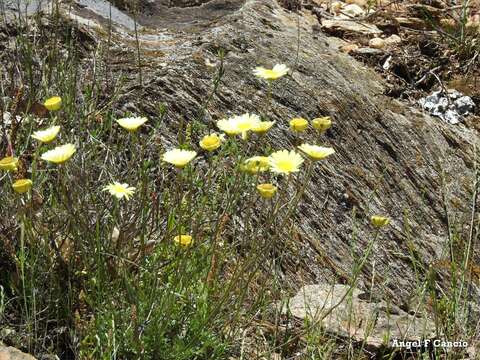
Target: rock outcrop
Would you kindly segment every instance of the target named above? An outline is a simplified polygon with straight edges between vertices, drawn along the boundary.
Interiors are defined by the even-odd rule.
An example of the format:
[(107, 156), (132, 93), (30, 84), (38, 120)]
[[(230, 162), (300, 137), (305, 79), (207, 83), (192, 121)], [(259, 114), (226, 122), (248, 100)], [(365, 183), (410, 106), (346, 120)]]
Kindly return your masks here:
[[(169, 5), (164, 1), (145, 2), (145, 11), (138, 16), (140, 31), (138, 35), (142, 66), (142, 84), (139, 84), (135, 35), (127, 25), (114, 21), (114, 31), (110, 40), (112, 61), (107, 70), (118, 76), (122, 74), (127, 77), (127, 86), (116, 103), (119, 113), (129, 112), (148, 115), (158, 115), (159, 103), (167, 106), (162, 142), (165, 147), (174, 146), (180, 119), (199, 118), (213, 129), (216, 120), (230, 114), (257, 112), (265, 106), (266, 84), (252, 76), (251, 68), (285, 62), (291, 69), (291, 75), (273, 84), (271, 117), (279, 125), (265, 138), (274, 149), (290, 148), (299, 141), (288, 131), (288, 120), (297, 116), (308, 118), (330, 115), (334, 121), (333, 127), (320, 139), (310, 135), (305, 141), (333, 146), (337, 153), (316, 168), (298, 213), (295, 239), (288, 238), (289, 253), (283, 267), (288, 285), (294, 289), (305, 283), (346, 282), (352, 269), (353, 255), (360, 256), (373, 233), (368, 221), (370, 214), (381, 213), (392, 218), (391, 226), (382, 232), (374, 254), (379, 288), (394, 298), (399, 305), (408, 303), (417, 285), (414, 267), (421, 273), (416, 275), (423, 279), (426, 269), (448, 258), (448, 220), (445, 207), (459, 219), (466, 219), (473, 190), (473, 148), (477, 140), (476, 131), (463, 126), (453, 127), (438, 121), (407, 104), (385, 96), (383, 80), (375, 73), (339, 50), (343, 43), (322, 33), (316, 16), (307, 10), (297, 13), (286, 10), (275, 1), (249, 0), (211, 0)], [(63, 16), (76, 23), (79, 29), (95, 41), (106, 41), (107, 15), (87, 1), (77, 1), (83, 5), (62, 9)], [(225, 72), (218, 90), (203, 113), (199, 112), (212, 89), (212, 81), (220, 64), (217, 55), (220, 50), (225, 52)], [(362, 272), (366, 281), (358, 286), (368, 287), (372, 269), (369, 264)], [(441, 287), (442, 277), (440, 268), (438, 279)], [(410, 254), (415, 254), (415, 267)]]

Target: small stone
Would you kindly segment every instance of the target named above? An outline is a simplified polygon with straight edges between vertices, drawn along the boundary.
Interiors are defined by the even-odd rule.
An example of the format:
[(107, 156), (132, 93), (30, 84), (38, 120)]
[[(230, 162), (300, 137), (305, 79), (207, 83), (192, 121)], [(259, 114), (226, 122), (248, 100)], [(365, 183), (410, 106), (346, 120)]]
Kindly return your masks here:
[(375, 35), (383, 33), (379, 28), (372, 24), (362, 23), (353, 21), (345, 20), (334, 19), (332, 20), (326, 19), (322, 21), (322, 27), (329, 32), (336, 32), (338, 31), (355, 33), (369, 35)]
[(386, 44), (384, 39), (376, 37), (378, 38), (372, 38), (369, 42), (369, 46), (372, 48), (379, 49), (383, 49), (385, 46)]
[(468, 115), (468, 114), (473, 112), (475, 107), (475, 104), (473, 100), (468, 96), (462, 96), (454, 101), (454, 104), (456, 109), (459, 114), (464, 115)]
[(349, 4), (342, 9), (341, 13), (351, 17), (357, 17), (361, 16), (365, 14), (365, 12), (359, 5), (355, 4)]
[(356, 44), (347, 44), (340, 47), (340, 51), (348, 54), (349, 53), (358, 49), (360, 47)]
[(383, 51), (379, 49), (366, 47), (361, 47), (363, 48), (359, 48), (353, 51), (356, 54), (366, 56), (377, 56), (383, 54)]
[(462, 119), (459, 115), (459, 114), (452, 110), (448, 109), (449, 110), (446, 110), (444, 114), (438, 115), (439, 116), (445, 121), (450, 124), (454, 125), (459, 123)]
[(400, 37), (400, 36), (394, 34), (388, 37), (384, 40), (386, 45), (388, 46), (400, 44), (402, 41)]
[(366, 7), (368, 4), (368, 0), (346, 0), (346, 3), (349, 4), (353, 4), (357, 5), (361, 7)]

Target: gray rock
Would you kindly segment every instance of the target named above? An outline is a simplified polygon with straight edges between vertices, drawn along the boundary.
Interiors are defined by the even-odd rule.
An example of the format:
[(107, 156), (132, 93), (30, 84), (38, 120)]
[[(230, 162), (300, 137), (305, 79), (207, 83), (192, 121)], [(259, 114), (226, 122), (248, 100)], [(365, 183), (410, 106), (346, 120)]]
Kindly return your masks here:
[(319, 285), (306, 285), (289, 301), (288, 308), (292, 315), (300, 319), (308, 318), (314, 321), (320, 321), (325, 330), (338, 336), (351, 338), (357, 341), (365, 342), (370, 347), (390, 346), (393, 339), (411, 341), (418, 341), (435, 337), (435, 326), (433, 321), (427, 318), (418, 318), (408, 314), (396, 306), (383, 301), (369, 301), (369, 296), (356, 288), (342, 301), (345, 294), (349, 291), (350, 287), (346, 285), (337, 284), (333, 286), (326, 284)]
[(436, 91), (430, 95), (419, 100), (419, 104), (427, 111), (431, 114), (440, 118), (450, 124), (456, 124), (463, 121), (464, 117), (474, 112), (475, 104), (469, 96), (465, 96), (456, 90), (452, 89), (448, 89), (446, 95), (443, 90)]
[(341, 13), (346, 15), (350, 17), (357, 17), (361, 16), (365, 14), (365, 10), (357, 4), (348, 4), (350, 5), (346, 5), (341, 11)]
[[(78, 5), (83, 8), (107, 19), (111, 19), (113, 23), (124, 27), (129, 30), (135, 30), (135, 23), (134, 19), (130, 16), (121, 11), (115, 6), (109, 2), (105, 0), (74, 0)], [(141, 30), (142, 26), (139, 25), (136, 29)]]
[(385, 52), (383, 50), (376, 48), (364, 47), (362, 48), (354, 49), (352, 52), (356, 54), (368, 56), (372, 56), (379, 55), (383, 54)]
[(362, 34), (367, 35), (377, 35), (383, 33), (379, 28), (372, 24), (362, 23), (349, 20), (337, 19), (330, 20), (326, 19), (322, 21), (322, 27), (328, 31), (333, 32), (339, 31), (344, 32), (350, 32)]
[(462, 115), (467, 115), (473, 112), (475, 107), (475, 104), (473, 100), (468, 96), (462, 96), (454, 101), (454, 105), (458, 113)]

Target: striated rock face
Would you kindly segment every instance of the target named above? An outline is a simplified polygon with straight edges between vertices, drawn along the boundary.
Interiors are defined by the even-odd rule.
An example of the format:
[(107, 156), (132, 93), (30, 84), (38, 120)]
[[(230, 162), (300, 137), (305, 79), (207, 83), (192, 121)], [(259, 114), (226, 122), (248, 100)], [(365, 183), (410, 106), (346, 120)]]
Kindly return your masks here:
[[(339, 50), (343, 44), (318, 31), (318, 18), (309, 12), (292, 13), (273, 1), (251, 0), (213, 0), (207, 1), (153, 1), (143, 3), (147, 10), (138, 17), (142, 30), (139, 35), (143, 68), (143, 84), (139, 87), (134, 36), (124, 25), (117, 24), (111, 43), (111, 72), (126, 75), (130, 84), (117, 102), (119, 113), (126, 111), (148, 115), (158, 114), (159, 103), (168, 106), (163, 142), (165, 147), (174, 146), (180, 118), (190, 120), (196, 117), (210, 92), (219, 62), (216, 55), (221, 48), (225, 51), (225, 72), (220, 86), (201, 119), (213, 129), (216, 120), (226, 115), (247, 112), (258, 112), (265, 107), (267, 85), (253, 76), (251, 69), (258, 65), (267, 66), (285, 62), (292, 70), (291, 75), (274, 83), (272, 95), (272, 118), (279, 125), (266, 137), (273, 149), (290, 148), (299, 141), (288, 130), (288, 119), (299, 116), (310, 118), (329, 115), (334, 119), (334, 126), (320, 139), (310, 135), (304, 141), (335, 147), (337, 153), (316, 168), (299, 211), (294, 239), (284, 231), (289, 251), (283, 268), (290, 287), (299, 287), (302, 283), (344, 282), (352, 270), (353, 255), (360, 256), (373, 232), (367, 221), (370, 215), (380, 213), (392, 218), (391, 226), (381, 233), (375, 252), (377, 284), (400, 304), (408, 301), (416, 287), (414, 270), (409, 254), (416, 254), (418, 275), (422, 280), (428, 267), (448, 258), (448, 233), (442, 193), (447, 194), (449, 211), (456, 212), (457, 219), (466, 219), (473, 186), (473, 145), (478, 139), (472, 129), (444, 124), (403, 103), (385, 96), (383, 80), (372, 71)], [(107, 18), (87, 5), (63, 13), (81, 23), (80, 28), (98, 41), (104, 41)], [(368, 287), (371, 269), (369, 264), (364, 270), (365, 281), (360, 287)]]

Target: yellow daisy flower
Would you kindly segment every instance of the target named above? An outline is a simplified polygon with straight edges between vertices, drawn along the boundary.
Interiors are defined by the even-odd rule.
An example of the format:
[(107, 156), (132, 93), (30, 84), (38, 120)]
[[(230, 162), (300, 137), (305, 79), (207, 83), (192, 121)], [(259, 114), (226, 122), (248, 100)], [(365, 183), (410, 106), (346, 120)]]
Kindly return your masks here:
[(226, 133), (227, 135), (232, 136), (240, 134), (242, 132), (232, 120), (231, 122), (231, 118), (229, 119), (224, 119), (217, 121), (217, 127), (222, 131)]
[(118, 119), (115, 121), (122, 127), (127, 130), (132, 132), (136, 131), (139, 127), (148, 121), (149, 120), (145, 117), (132, 117), (128, 118), (124, 118)]
[(315, 145), (303, 144), (297, 147), (299, 148), (299, 149), (310, 157), (313, 161), (321, 160), (335, 153), (334, 149), (330, 147), (324, 147)]
[(390, 223), (390, 219), (387, 217), (382, 216), (378, 215), (375, 215), (371, 217), (371, 221), (372, 225), (376, 228), (380, 228), (385, 226), (389, 224)]
[(31, 189), (33, 183), (32, 182), (30, 179), (18, 179), (20, 180), (16, 180), (12, 185), (13, 190), (18, 193), (21, 194), (25, 193)]
[(268, 170), (269, 168), (269, 162), (268, 157), (262, 156), (255, 156), (245, 160), (243, 164), (241, 166), (241, 170), (247, 172), (251, 174), (255, 174), (259, 172), (263, 172)]
[(290, 123), (290, 128), (294, 131), (298, 132), (302, 132), (306, 130), (308, 127), (308, 122), (306, 119), (302, 118), (295, 118), (291, 120), (290, 119), (289, 125)]
[(253, 126), (252, 131), (261, 135), (265, 134), (275, 123), (275, 121), (262, 121)]
[(263, 67), (256, 67), (253, 71), (254, 75), (260, 78), (262, 78), (266, 80), (275, 80), (287, 74), (289, 70), (289, 68), (284, 64), (277, 64), (271, 69), (267, 69)]
[(258, 115), (246, 113), (239, 116), (235, 116), (228, 119), (224, 119), (217, 122), (217, 127), (224, 132), (229, 135), (233, 135), (242, 134), (243, 139), (246, 139), (248, 131), (250, 131), (260, 123), (260, 119)]
[(183, 234), (184, 235), (178, 235), (174, 237), (174, 242), (178, 245), (182, 247), (187, 247), (192, 245), (193, 243), (193, 241), (192, 236)]
[(312, 127), (322, 133), (324, 132), (331, 127), (332, 123), (331, 119), (329, 116), (325, 116), (327, 117), (316, 118), (311, 121)]
[(56, 111), (60, 109), (62, 104), (62, 98), (58, 96), (55, 96), (50, 98), (45, 101), (44, 106), (50, 111)]
[(49, 143), (53, 141), (56, 137), (58, 134), (60, 130), (60, 126), (53, 126), (49, 128), (44, 130), (37, 131), (32, 134), (32, 137), (37, 140), (44, 143)]
[(76, 151), (76, 147), (72, 144), (64, 144), (66, 145), (59, 146), (42, 154), (41, 158), (46, 161), (51, 162), (57, 164), (61, 164), (69, 160)]
[(17, 171), (19, 164), (19, 159), (15, 157), (9, 156), (0, 160), (0, 168), (1, 170), (10, 171)]
[(195, 151), (184, 150), (180, 149), (174, 149), (164, 153), (162, 159), (166, 162), (172, 164), (177, 167), (182, 168), (195, 158), (197, 154)]
[(300, 154), (299, 154), (294, 151), (282, 150), (274, 153), (270, 155), (269, 159), (269, 163), (270, 169), (274, 172), (282, 174), (289, 174), (293, 172), (298, 172), (301, 165), (304, 161)]
[(210, 152), (215, 150), (221, 146), (222, 141), (224, 141), (224, 135), (220, 136), (217, 134), (211, 134), (203, 137), (201, 141), (199, 143), (200, 147), (205, 150)]
[(277, 187), (269, 183), (263, 183), (265, 184), (261, 184), (257, 185), (257, 189), (260, 194), (263, 198), (268, 199), (272, 198), (275, 194), (277, 190)]
[(102, 191), (108, 191), (111, 195), (115, 196), (119, 200), (125, 197), (126, 200), (129, 200), (130, 198), (134, 193), (136, 189), (135, 187), (130, 187), (128, 184), (124, 183), (114, 182), (104, 187)]

